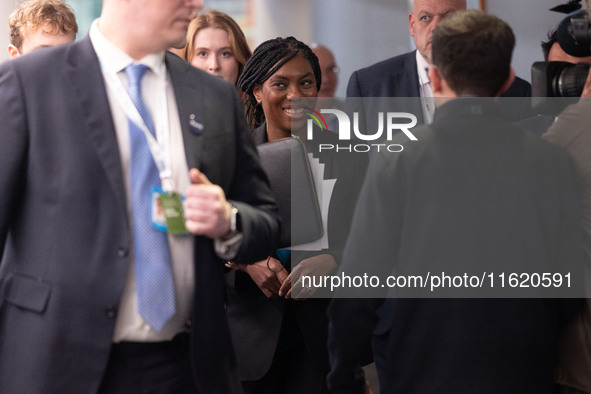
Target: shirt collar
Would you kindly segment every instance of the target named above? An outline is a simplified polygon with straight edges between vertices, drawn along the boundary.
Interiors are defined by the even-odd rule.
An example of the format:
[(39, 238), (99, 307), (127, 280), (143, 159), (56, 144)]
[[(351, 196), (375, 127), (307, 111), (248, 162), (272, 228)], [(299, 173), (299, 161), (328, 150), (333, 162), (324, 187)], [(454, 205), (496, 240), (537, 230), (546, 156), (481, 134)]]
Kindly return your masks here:
[(90, 39), (103, 69), (112, 72), (117, 73), (123, 70), (132, 63), (139, 64), (143, 64), (149, 67), (158, 77), (162, 77), (165, 72), (164, 51), (148, 55), (138, 61), (135, 60), (105, 37), (99, 29), (100, 18), (93, 21), (89, 33)]
[(417, 69), (419, 80), (420, 85), (422, 86), (429, 83), (430, 81), (429, 77), (428, 76), (428, 69), (430, 66), (429, 64), (420, 53), (417, 49), (416, 53)]

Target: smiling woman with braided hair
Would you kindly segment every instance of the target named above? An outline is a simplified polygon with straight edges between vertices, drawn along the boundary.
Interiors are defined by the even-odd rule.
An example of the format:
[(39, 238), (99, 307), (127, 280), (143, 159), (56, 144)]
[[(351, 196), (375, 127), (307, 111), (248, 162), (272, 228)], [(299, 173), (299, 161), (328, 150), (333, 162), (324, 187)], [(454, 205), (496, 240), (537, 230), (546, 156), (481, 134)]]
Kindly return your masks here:
[(237, 266), (228, 274), (229, 292), (227, 311), (237, 356), (240, 378), (247, 393), (305, 393), (316, 394), (327, 393), (326, 376), (329, 370), (327, 343), (328, 324), (326, 310), (329, 300), (316, 297), (322, 292), (314, 287), (302, 287), (298, 278), (302, 275), (329, 275), (335, 272), (347, 233), (349, 218), (354, 202), (354, 170), (324, 152), (319, 153), (311, 143), (335, 142), (336, 134), (326, 131), (318, 132), (311, 142), (304, 138), (307, 117), (302, 103), (291, 99), (308, 98), (313, 102), (306, 106), (314, 107), (321, 82), (321, 72), (317, 57), (308, 46), (292, 37), (268, 40), (257, 47), (244, 68), (237, 85), (245, 93), (247, 117), (253, 128), (253, 137), (257, 145), (296, 135), (300, 135), (308, 150), (324, 167), (324, 180), (337, 180), (330, 200), (326, 230), (328, 248), (313, 250), (280, 250), (268, 259), (246, 266)]
[[(293, 37), (279, 38), (266, 41), (257, 47), (251, 58), (247, 63), (236, 85), (246, 94), (246, 111), (247, 118), (252, 127), (259, 127), (265, 119), (265, 112), (261, 105), (261, 100), (257, 99), (257, 94), (262, 88), (264, 83), (268, 80), (281, 68), (288, 62), (297, 57), (300, 63), (303, 61), (307, 63), (308, 72), (307, 79), (303, 82), (307, 85), (301, 92), (301, 97), (318, 97), (321, 81), (321, 70), (316, 56), (308, 46)], [(289, 121), (284, 127), (283, 138), (291, 134)]]

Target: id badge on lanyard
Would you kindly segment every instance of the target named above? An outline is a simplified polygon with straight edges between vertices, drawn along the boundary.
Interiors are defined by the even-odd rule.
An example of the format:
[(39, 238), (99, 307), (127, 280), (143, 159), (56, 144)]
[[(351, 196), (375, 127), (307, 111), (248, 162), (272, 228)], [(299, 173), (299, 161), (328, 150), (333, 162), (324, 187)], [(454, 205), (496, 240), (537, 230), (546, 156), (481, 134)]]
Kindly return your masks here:
[(169, 150), (168, 108), (167, 110), (165, 67), (162, 63), (161, 76), (161, 94), (162, 100), (161, 107), (163, 116), (158, 117), (159, 125), (156, 131), (160, 138), (159, 143), (149, 130), (130, 97), (121, 80), (116, 73), (106, 70), (107, 82), (114, 91), (119, 103), (127, 118), (143, 131), (149, 146), (151, 154), (158, 169), (162, 187), (153, 186), (151, 192), (152, 210), (152, 225), (160, 231), (166, 231), (172, 235), (182, 235), (188, 233), (185, 225), (183, 201), (185, 197), (175, 191), (172, 175)]
[(185, 227), (184, 206), (185, 197), (177, 192), (167, 192), (160, 188), (152, 186), (152, 225), (159, 230), (166, 232), (172, 235), (185, 235), (189, 233)]

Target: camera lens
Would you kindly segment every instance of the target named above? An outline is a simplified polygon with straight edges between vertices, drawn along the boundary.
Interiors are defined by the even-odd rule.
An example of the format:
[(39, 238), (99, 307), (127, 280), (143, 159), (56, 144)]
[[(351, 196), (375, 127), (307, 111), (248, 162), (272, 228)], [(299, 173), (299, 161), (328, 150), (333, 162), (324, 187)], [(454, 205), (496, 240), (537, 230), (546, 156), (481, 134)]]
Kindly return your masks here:
[(590, 66), (589, 64), (580, 63), (565, 68), (560, 72), (557, 81), (557, 96), (562, 97), (580, 97), (588, 75)]

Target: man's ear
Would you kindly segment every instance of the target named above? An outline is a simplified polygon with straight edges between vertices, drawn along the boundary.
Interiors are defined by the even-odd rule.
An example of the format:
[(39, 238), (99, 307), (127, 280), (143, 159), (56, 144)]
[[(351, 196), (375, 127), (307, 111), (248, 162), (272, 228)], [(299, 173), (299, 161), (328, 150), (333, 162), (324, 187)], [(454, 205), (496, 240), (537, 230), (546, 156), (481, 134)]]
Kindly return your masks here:
[(442, 88), (442, 79), (439, 74), (437, 70), (434, 66), (430, 66), (429, 69), (428, 74), (431, 86), (433, 93), (437, 93), (441, 92)]
[(12, 44), (9, 44), (8, 47), (8, 55), (10, 59), (12, 59), (21, 55), (19, 50)]
[(413, 13), (409, 13), (408, 19), (409, 27), (409, 34), (414, 37), (414, 15)]
[(514, 67), (510, 67), (510, 71), (509, 75), (507, 79), (502, 86), (497, 96), (499, 96), (503, 93), (508, 90), (513, 83), (515, 79), (515, 72), (513, 68)]

